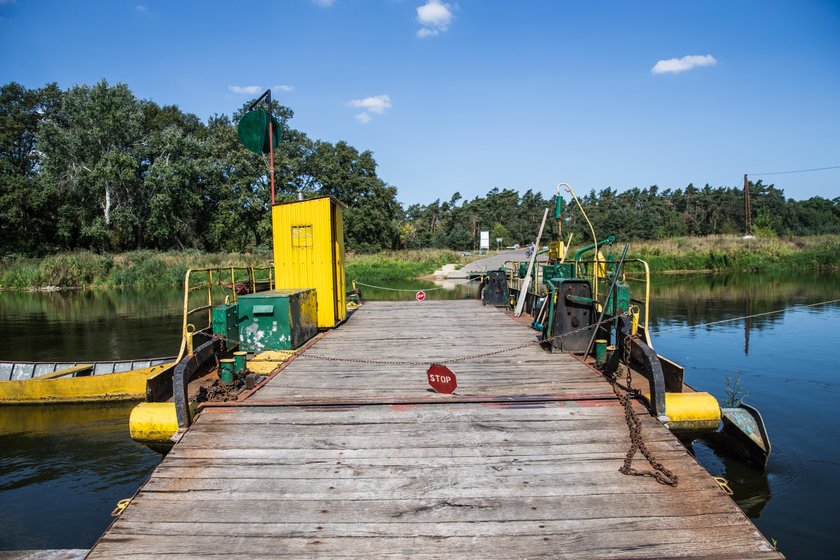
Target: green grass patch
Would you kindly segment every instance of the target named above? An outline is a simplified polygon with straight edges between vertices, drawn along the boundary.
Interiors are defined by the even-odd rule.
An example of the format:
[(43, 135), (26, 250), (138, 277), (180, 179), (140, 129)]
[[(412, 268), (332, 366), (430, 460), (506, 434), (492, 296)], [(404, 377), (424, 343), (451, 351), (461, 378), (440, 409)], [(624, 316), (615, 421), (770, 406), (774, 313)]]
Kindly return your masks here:
[(452, 263), (461, 265), (468, 261), (459, 252), (448, 250), (410, 250), (406, 251), (391, 251), (372, 254), (360, 254), (348, 256), (346, 268), (346, 278), (351, 281), (356, 280), (369, 283), (407, 280), (431, 274), (444, 265)]

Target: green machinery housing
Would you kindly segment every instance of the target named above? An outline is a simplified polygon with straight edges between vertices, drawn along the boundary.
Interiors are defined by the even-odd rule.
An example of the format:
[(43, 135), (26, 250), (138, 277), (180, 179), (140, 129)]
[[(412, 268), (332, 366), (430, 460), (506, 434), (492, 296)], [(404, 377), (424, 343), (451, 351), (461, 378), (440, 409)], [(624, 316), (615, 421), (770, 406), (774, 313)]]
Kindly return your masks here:
[(226, 348), (231, 351), (237, 344), (240, 349), (251, 352), (259, 352), (269, 350), (295, 350), (318, 333), (317, 320), (317, 307), (314, 289), (278, 289), (239, 296), (237, 303), (217, 306), (213, 310), (213, 333), (224, 339)]

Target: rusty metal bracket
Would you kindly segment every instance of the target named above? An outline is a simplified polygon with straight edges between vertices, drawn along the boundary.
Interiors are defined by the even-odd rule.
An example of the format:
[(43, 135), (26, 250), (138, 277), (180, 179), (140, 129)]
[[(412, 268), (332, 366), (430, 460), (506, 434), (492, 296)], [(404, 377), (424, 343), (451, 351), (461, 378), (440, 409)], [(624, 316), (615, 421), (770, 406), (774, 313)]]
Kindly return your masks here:
[(189, 395), (188, 386), (194, 375), (200, 370), (221, 351), (221, 339), (212, 339), (198, 346), (193, 354), (185, 357), (176, 365), (173, 375), (173, 399), (175, 404), (177, 421), (180, 429), (188, 428), (192, 422), (189, 406)]
[(626, 344), (624, 340), (631, 340), (630, 355), (630, 360), (633, 364), (638, 365), (641, 371), (647, 375), (649, 381), (650, 403), (652, 413), (657, 417), (666, 416), (666, 409), (665, 396), (666, 388), (663, 370), (657, 354), (645, 342), (638, 338), (630, 338), (629, 334), (632, 327), (630, 322), (622, 319), (621, 328), (623, 335), (621, 344)]

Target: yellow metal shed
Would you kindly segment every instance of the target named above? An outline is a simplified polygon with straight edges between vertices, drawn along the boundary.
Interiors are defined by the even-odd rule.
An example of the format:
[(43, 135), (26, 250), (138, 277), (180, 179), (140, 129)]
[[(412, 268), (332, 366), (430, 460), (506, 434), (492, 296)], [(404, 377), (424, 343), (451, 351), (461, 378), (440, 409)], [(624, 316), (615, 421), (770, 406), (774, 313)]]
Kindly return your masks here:
[(332, 328), (346, 318), (345, 267), (345, 252), (343, 234), (343, 205), (333, 197), (324, 196), (300, 201), (278, 204), (272, 207), (272, 219), (276, 289), (295, 289), (314, 288), (316, 292), (318, 328)]

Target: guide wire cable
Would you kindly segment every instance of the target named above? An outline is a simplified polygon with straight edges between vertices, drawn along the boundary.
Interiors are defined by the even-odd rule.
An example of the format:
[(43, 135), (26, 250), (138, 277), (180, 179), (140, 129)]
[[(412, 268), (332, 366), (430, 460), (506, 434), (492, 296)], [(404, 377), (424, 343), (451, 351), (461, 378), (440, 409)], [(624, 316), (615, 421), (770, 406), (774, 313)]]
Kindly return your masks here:
[(694, 325), (686, 325), (665, 329), (652, 331), (652, 334), (662, 334), (682, 330), (700, 328), (758, 317), (781, 313), (790, 310), (801, 309), (836, 303), (840, 303), (840, 299), (835, 299), (809, 304), (801, 304), (781, 309), (765, 312), (747, 315), (716, 321), (701, 323)]
[[(441, 286), (429, 288), (418, 288), (414, 289), (398, 288), (393, 288), (368, 284), (360, 281), (354, 280), (353, 283), (359, 285), (375, 289), (390, 291), (415, 293), (420, 291), (427, 292), (446, 289), (453, 289), (445, 286)], [(478, 279), (479, 278), (475, 278), (467, 280), (468, 281), (453, 284), (456, 286), (465, 285)]]

